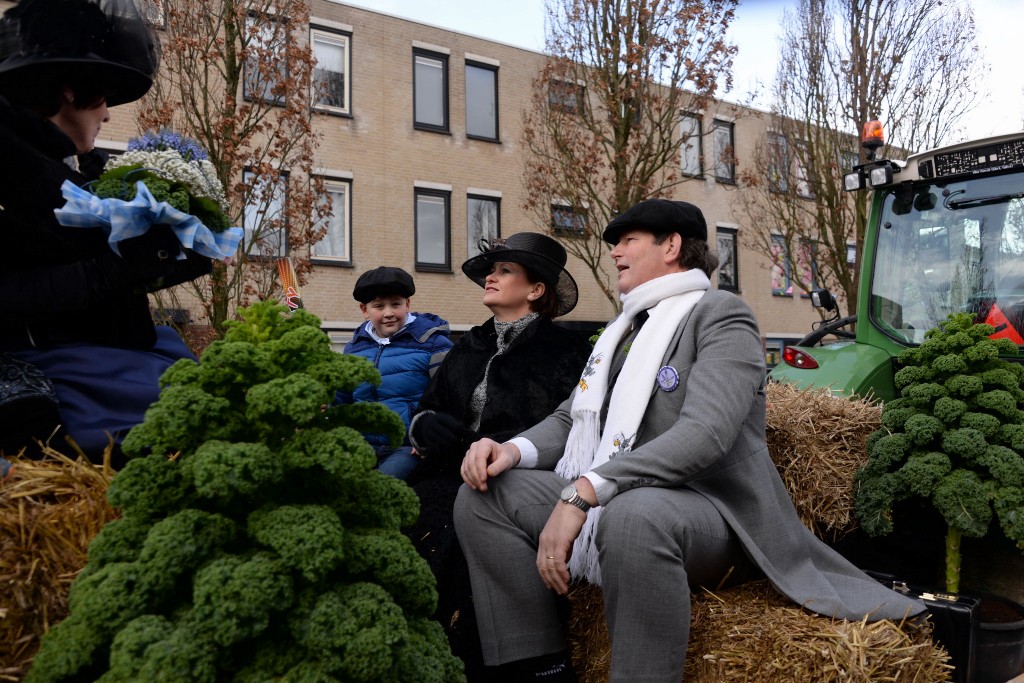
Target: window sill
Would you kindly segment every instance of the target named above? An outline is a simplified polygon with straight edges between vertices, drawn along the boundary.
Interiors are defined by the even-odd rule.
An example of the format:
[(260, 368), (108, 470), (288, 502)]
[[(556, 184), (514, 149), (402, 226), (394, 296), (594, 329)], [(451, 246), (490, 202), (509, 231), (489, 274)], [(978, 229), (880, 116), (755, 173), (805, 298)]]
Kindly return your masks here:
[(414, 130), (445, 135), (451, 135), (450, 130), (446, 127), (441, 127), (424, 124), (414, 123)]
[(335, 259), (320, 257), (310, 257), (310, 263), (315, 266), (347, 268), (349, 269), (354, 268), (353, 262), (349, 259)]
[(340, 110), (325, 106), (314, 105), (313, 107), (314, 111), (318, 114), (340, 118), (355, 119), (351, 112)]
[(446, 265), (424, 264), (418, 263), (414, 265), (415, 272), (440, 273), (445, 273), (449, 274), (453, 272), (450, 265)]

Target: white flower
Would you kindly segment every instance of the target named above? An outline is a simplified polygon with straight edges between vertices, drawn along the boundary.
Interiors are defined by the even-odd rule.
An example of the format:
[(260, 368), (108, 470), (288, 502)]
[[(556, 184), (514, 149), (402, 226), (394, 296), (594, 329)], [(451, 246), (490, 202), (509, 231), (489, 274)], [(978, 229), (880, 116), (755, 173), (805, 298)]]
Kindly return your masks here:
[(216, 201), (226, 214), (228, 209), (224, 190), (218, 179), (213, 165), (209, 160), (185, 161), (177, 150), (160, 150), (156, 151), (134, 150), (109, 159), (105, 166), (105, 171), (124, 166), (138, 166), (154, 172), (165, 179), (180, 182), (187, 186), (192, 194), (198, 197), (205, 197)]

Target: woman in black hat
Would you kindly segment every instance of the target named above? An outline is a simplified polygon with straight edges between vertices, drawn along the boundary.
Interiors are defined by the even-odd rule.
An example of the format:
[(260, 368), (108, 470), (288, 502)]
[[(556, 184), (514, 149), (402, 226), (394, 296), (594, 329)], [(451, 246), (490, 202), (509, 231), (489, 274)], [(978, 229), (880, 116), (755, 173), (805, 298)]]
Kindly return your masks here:
[(502, 442), (545, 418), (574, 390), (592, 347), (585, 336), (555, 325), (552, 319), (572, 311), (578, 301), (577, 285), (565, 268), (567, 257), (564, 248), (553, 238), (537, 233), (517, 233), (506, 239), (484, 243), (484, 252), (464, 262), (462, 272), (483, 288), (483, 302), (494, 316), (462, 336), (446, 357), (422, 397), (410, 430), (412, 443), (423, 460), (413, 487), (421, 499), (421, 519), (407, 532), (438, 578), (439, 606), (436, 617), (447, 630), (454, 653), (466, 661), (469, 680), (484, 680), (465, 560), (459, 548), (451, 519), (455, 497), (462, 480), (458, 469), (470, 443), (485, 436)]
[(183, 282), (210, 271), (210, 260), (190, 254), (187, 260), (176, 261), (180, 245), (167, 226), (155, 226), (146, 234), (121, 243), (121, 257), (112, 251), (100, 229), (66, 228), (57, 223), (53, 210), (65, 204), (59, 187), (67, 179), (81, 186), (97, 176), (103, 164), (93, 149), (100, 128), (109, 118), (108, 107), (137, 100), (150, 89), (159, 61), (159, 44), (131, 0), (23, 0), (0, 17), (0, 148), (4, 153), (0, 171), (0, 319), (0, 376), (18, 379), (0, 383), (0, 449), (9, 454), (52, 436), (57, 426), (91, 457), (98, 457), (113, 435), (116, 439), (141, 420), (145, 409), (158, 396), (158, 377), (175, 359), (192, 356), (180, 337), (168, 327), (156, 327), (150, 314), (147, 290), (155, 283)]

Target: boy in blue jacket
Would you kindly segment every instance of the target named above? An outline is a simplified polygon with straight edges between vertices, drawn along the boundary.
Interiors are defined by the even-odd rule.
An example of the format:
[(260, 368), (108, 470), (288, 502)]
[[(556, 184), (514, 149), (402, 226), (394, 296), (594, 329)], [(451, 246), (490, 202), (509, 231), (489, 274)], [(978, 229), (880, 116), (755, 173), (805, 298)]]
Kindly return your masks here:
[(383, 379), (379, 386), (362, 384), (350, 395), (341, 397), (341, 401), (370, 401), (383, 403), (401, 417), (406, 427), (406, 439), (401, 447), (393, 450), (381, 434), (363, 434), (378, 454), (378, 470), (404, 480), (410, 476), (419, 462), (408, 440), (408, 430), (411, 418), (431, 377), (452, 346), (447, 321), (433, 314), (410, 312), (410, 298), (415, 292), (413, 278), (401, 268), (382, 266), (363, 273), (356, 282), (353, 295), (367, 321), (356, 330), (352, 340), (345, 346), (344, 353), (363, 356), (375, 364)]

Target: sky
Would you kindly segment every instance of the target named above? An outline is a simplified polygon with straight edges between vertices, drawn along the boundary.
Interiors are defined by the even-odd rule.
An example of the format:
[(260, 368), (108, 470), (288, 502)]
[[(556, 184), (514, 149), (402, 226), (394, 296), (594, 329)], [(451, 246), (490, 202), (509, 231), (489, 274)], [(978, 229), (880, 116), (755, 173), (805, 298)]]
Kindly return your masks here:
[[(1019, 29), (1024, 13), (1024, 0), (971, 0), (980, 44), (991, 69), (980, 89), (987, 94), (967, 121), (971, 138), (1016, 131), (1024, 129), (1024, 44)], [(544, 0), (341, 0), (346, 3), (541, 52), (544, 42)], [(763, 93), (767, 93), (774, 78), (779, 29), (784, 9), (794, 7), (797, 0), (741, 0), (735, 19), (730, 28), (730, 38), (739, 50), (734, 62), (733, 89), (728, 93), (719, 93), (719, 99), (735, 102), (747, 102), (749, 93), (761, 84)], [(763, 98), (753, 103), (766, 110), (770, 103)]]

